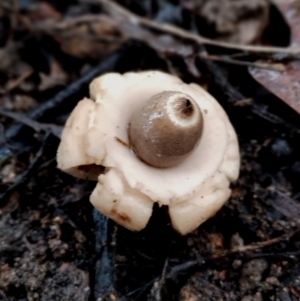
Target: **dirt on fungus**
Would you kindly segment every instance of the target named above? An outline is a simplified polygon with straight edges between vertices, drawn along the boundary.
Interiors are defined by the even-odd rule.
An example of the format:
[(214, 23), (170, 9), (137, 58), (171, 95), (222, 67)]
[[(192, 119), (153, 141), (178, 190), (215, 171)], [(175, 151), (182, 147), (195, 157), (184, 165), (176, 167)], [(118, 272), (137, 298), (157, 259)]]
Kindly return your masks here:
[[(130, 21), (130, 14), (121, 16), (96, 0), (88, 3), (84, 1), (28, 0), (16, 1), (0, 1), (0, 181), (0, 301), (117, 300), (177, 301), (230, 300), (254, 301), (271, 300), (295, 301), (300, 299), (300, 198), (299, 115), (273, 94), (251, 77), (247, 66), (237, 65), (241, 60), (253, 64), (263, 57), (270, 64), (278, 62), (284, 66), (296, 58), (289, 53), (253, 52), (199, 44), (190, 39), (172, 35), (163, 28), (154, 30)], [(206, 88), (224, 107), (238, 135), (242, 161), (240, 177), (232, 186), (232, 197), (216, 215), (187, 236), (179, 236), (170, 226), (166, 207), (154, 207), (154, 213), (146, 229), (137, 233), (130, 232), (95, 212), (88, 199), (96, 183), (76, 179), (57, 170), (55, 158), (61, 130), (69, 114), (79, 100), (88, 95), (88, 84), (96, 76), (110, 71), (119, 72), (144, 70), (158, 69), (178, 76), (187, 82), (195, 82)], [(285, 22), (281, 11), (274, 1), (239, 1), (223, 0), (219, 10), (215, 9), (216, 1), (182, 1), (131, 0), (116, 2), (137, 15), (159, 23), (166, 22), (190, 32), (203, 35), (216, 41), (277, 46), (289, 46), (292, 28)], [(219, 57), (217, 62), (202, 58), (204, 53)], [(252, 39), (242, 35), (246, 23)], [(232, 61), (223, 62), (225, 56)]]

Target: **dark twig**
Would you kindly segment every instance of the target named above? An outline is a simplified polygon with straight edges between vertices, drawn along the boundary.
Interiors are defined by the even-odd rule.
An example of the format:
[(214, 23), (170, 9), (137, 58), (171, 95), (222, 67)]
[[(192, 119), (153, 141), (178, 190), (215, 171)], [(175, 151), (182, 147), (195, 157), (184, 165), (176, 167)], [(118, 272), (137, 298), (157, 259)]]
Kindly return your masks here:
[[(300, 231), (299, 229), (268, 240), (234, 248), (230, 250), (227, 250), (217, 255), (212, 255), (205, 258), (200, 258), (182, 263), (173, 267), (167, 272), (164, 275), (163, 280), (169, 280), (177, 278), (179, 274), (185, 273), (190, 270), (204, 265), (210, 262), (214, 262), (219, 259), (226, 258), (235, 254), (243, 254), (277, 244), (278, 243), (284, 241), (288, 241), (295, 235)], [(296, 251), (297, 252), (281, 253), (268, 253), (254, 254), (249, 256), (250, 258), (271, 257), (276, 257), (274, 256), (290, 258), (294, 256), (298, 256), (300, 252)], [(152, 285), (159, 282), (163, 277), (156, 277), (145, 285), (129, 293), (127, 296), (131, 296), (139, 292), (138, 297), (143, 293)], [(150, 299), (153, 300), (160, 300), (158, 299)]]
[(136, 289), (126, 294), (126, 297), (130, 298), (132, 296), (136, 295), (135, 300), (139, 300), (141, 297), (142, 296), (147, 292), (156, 280), (157, 279), (154, 279), (145, 284), (143, 286)]
[(0, 206), (4, 206), (12, 192), (22, 185), (24, 185), (29, 179), (32, 173), (38, 168), (40, 161), (41, 158), (43, 154), (51, 133), (47, 132), (44, 137), (43, 140), (42, 144), (39, 150), (34, 158), (30, 164), (27, 168), (22, 174), (18, 176), (14, 182), (0, 197)]
[[(10, 145), (6, 140), (5, 133), (5, 129), (3, 124), (0, 124), (0, 140), (3, 144), (7, 146), (7, 150), (8, 150), (5, 156), (5, 153), (3, 153), (1, 154), (0, 163), (4, 162), (6, 158), (8, 158), (10, 155), (10, 154), (9, 150), (12, 149), (17, 150), (21, 150), (20, 148), (13, 145)], [(7, 157), (6, 156), (7, 154)]]
[(47, 113), (52, 110), (60, 106), (70, 97), (76, 94), (80, 90), (81, 90), (83, 86), (88, 85), (91, 81), (93, 79), (100, 74), (112, 70), (121, 57), (120, 56), (121, 52), (120, 50), (113, 53), (106, 58), (102, 60), (100, 64), (96, 66), (91, 70), (80, 78), (68, 86), (68, 87), (57, 94), (52, 98), (43, 104), (32, 111), (29, 115), (30, 118), (37, 120), (43, 117)]
[(221, 56), (199, 53), (198, 56), (202, 59), (221, 62), (229, 64), (244, 66), (253, 67), (263, 69), (276, 70), (274, 71), (282, 72), (286, 70), (285, 66), (283, 64), (279, 63), (267, 64), (269, 63), (261, 63), (257, 62), (243, 61), (231, 58), (227, 56)]
[(118, 300), (116, 291), (115, 286), (115, 254), (113, 222), (105, 216), (98, 211), (99, 210), (94, 209), (95, 237), (95, 250), (97, 257), (95, 267), (94, 296), (95, 300), (100, 301), (109, 301)]
[[(234, 105), (239, 101), (246, 98), (241, 92), (237, 90), (234, 86), (230, 84), (221, 68), (213, 62), (207, 60), (203, 61), (203, 62), (208, 70), (212, 75), (215, 82), (223, 91), (228, 98), (228, 102)], [(279, 125), (292, 131), (297, 132), (298, 128), (276, 115), (268, 111), (260, 104), (252, 103), (250, 108), (252, 113), (261, 118), (273, 124)]]
[(134, 300), (140, 300), (140, 299), (150, 288), (152, 286), (151, 292), (149, 297), (151, 301), (155, 301), (158, 299), (155, 299), (157, 291), (156, 289), (157, 287), (156, 283), (157, 285), (163, 278), (163, 282), (165, 282), (165, 280), (169, 280), (174, 279), (178, 276), (178, 274), (185, 272), (191, 269), (202, 265), (202, 263), (198, 260), (193, 260), (175, 266), (175, 267), (171, 268), (169, 272), (168, 273), (165, 269), (163, 272), (162, 276), (155, 278), (142, 286), (128, 293), (126, 296), (129, 297), (136, 295)]
[(266, 110), (265, 106), (257, 104), (252, 104), (251, 108), (252, 114), (253, 112), (256, 116), (260, 117), (273, 124), (282, 126), (285, 128), (286, 128), (295, 133), (298, 132), (298, 128), (293, 125), (280, 117)]
[(25, 115), (18, 113), (4, 110), (0, 108), (0, 113), (1, 115), (12, 119), (32, 128), (37, 132), (44, 131), (50, 132), (55, 136), (59, 138), (60, 138), (62, 130), (62, 127), (59, 126), (54, 124), (41, 123), (34, 120), (30, 118)]
[(276, 258), (293, 259), (298, 259), (300, 255), (300, 251), (296, 251), (292, 252), (284, 252), (262, 253), (254, 254), (250, 256), (248, 257), (252, 259), (259, 258)]
[[(295, 235), (300, 231), (296, 230), (289, 233), (283, 234), (283, 235), (272, 239), (261, 242), (253, 243), (248, 245), (242, 246), (225, 251), (216, 255), (212, 255), (204, 259), (200, 258), (195, 260), (193, 260), (177, 265), (173, 267), (165, 274), (164, 279), (167, 280), (177, 279), (178, 275), (186, 272), (190, 270), (204, 265), (210, 262), (236, 254), (242, 254), (248, 252), (255, 251), (278, 243), (284, 241), (288, 241)], [(285, 253), (289, 259), (293, 256), (297, 256), (300, 252), (292, 252), (290, 253)], [(156, 277), (151, 283), (157, 283), (160, 281), (160, 277)], [(254, 257), (256, 258), (260, 256), (259, 254), (254, 254), (249, 257)], [(278, 253), (279, 257), (284, 257), (283, 253)], [(267, 256), (270, 254), (262, 254), (262, 258)], [(276, 256), (275, 252), (272, 256)]]
[(186, 272), (187, 271), (197, 266), (200, 266), (204, 263), (200, 260), (192, 260), (178, 265), (171, 268), (171, 269), (166, 275), (166, 279), (173, 279), (180, 273)]
[[(28, 114), (27, 118), (34, 120), (39, 120), (47, 115), (49, 116), (56, 108), (56, 110), (68, 102), (69, 98), (79, 92), (84, 86), (88, 85), (91, 80), (98, 75), (112, 70), (122, 57), (122, 53), (125, 49), (120, 49), (109, 56), (105, 59), (98, 65), (86, 74), (73, 83), (50, 99), (36, 108)], [(6, 130), (6, 138), (8, 141), (17, 137), (20, 133), (24, 126), (22, 123), (16, 123)], [(0, 153), (4, 153), (8, 151), (6, 145), (0, 145)]]
[(299, 233), (299, 229), (296, 230), (285, 234), (281, 236), (275, 238), (260, 242), (249, 244), (250, 245), (239, 246), (230, 250), (227, 250), (223, 252), (216, 255), (213, 255), (212, 258), (221, 258), (230, 255), (238, 253), (243, 253), (245, 252), (252, 251), (276, 244), (283, 241), (289, 241), (289, 239), (298, 233)]
[(166, 275), (168, 264), (168, 257), (165, 261), (165, 263), (163, 269), (162, 274), (159, 280), (154, 282), (152, 287), (150, 295), (148, 299), (148, 301), (162, 301), (161, 290), (165, 282)]

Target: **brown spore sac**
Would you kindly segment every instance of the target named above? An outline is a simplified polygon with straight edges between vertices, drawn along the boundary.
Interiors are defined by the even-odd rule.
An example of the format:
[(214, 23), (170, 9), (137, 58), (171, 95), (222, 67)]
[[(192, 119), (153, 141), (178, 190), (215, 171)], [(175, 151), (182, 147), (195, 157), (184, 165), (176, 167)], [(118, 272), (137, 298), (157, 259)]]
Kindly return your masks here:
[(164, 91), (153, 96), (148, 100), (137, 110), (133, 114), (128, 128), (130, 144), (134, 152), (141, 160), (154, 167), (164, 168), (174, 166), (178, 164), (185, 159), (194, 148), (199, 140), (202, 132), (203, 121), (201, 111), (196, 102), (188, 95), (180, 92), (168, 91)]

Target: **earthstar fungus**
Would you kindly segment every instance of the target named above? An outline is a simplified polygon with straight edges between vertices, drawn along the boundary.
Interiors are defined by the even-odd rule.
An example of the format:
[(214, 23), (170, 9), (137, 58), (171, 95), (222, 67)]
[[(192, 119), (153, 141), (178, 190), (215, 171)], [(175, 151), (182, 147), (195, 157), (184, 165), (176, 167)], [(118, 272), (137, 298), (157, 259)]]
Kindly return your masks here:
[(230, 183), (238, 178), (240, 161), (239, 150), (236, 135), (225, 112), (214, 98), (199, 86), (195, 84), (186, 84), (176, 77), (157, 71), (146, 71), (148, 72), (119, 74), (111, 73), (96, 78), (90, 85), (90, 98), (82, 99), (73, 111), (66, 124), (57, 155), (58, 168), (76, 177), (98, 181), (90, 199), (93, 205), (100, 211), (128, 229), (138, 231), (146, 226), (152, 213), (152, 207), (155, 202), (168, 206), (172, 225), (180, 234), (185, 234), (195, 229), (202, 223), (217, 212), (230, 196)]

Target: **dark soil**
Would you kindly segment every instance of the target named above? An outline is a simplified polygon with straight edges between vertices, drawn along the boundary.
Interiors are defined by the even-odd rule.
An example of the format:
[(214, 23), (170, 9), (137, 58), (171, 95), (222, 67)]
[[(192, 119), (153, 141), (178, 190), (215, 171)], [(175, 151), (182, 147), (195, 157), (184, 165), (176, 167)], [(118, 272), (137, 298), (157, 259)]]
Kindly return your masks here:
[[(273, 300), (291, 301), (300, 300), (300, 150), (299, 115), (254, 80), (246, 67), (214, 62), (200, 58), (197, 53), (205, 50), (214, 55), (223, 54), (232, 55), (233, 51), (217, 47), (207, 47), (172, 37), (167, 34), (117, 20), (104, 14), (103, 7), (83, 1), (36, 1), (32, 0), (4, 1), (0, 2), (0, 164), (0, 301), (106, 300), (191, 301), (235, 300), (250, 301)], [(242, 161), (239, 180), (232, 185), (232, 197), (218, 213), (195, 231), (185, 236), (180, 236), (170, 226), (167, 209), (156, 207), (147, 228), (138, 233), (131, 232), (113, 223), (94, 210), (88, 199), (95, 183), (76, 179), (57, 169), (55, 160), (61, 129), (72, 109), (81, 98), (88, 95), (88, 84), (94, 77), (109, 71), (120, 72), (146, 70), (150, 69), (162, 70), (178, 76), (187, 82), (195, 82), (206, 88), (224, 107), (238, 135)], [(286, 46), (289, 42), (289, 28), (277, 8), (268, 2), (258, 1), (253, 2), (222, 0), (229, 10), (216, 11), (216, 1), (179, 1), (132, 0), (118, 2), (137, 14), (161, 22), (168, 22), (188, 30), (219, 40), (240, 43), (255, 43)], [(102, 15), (97, 22), (83, 21), (63, 26), (67, 22), (86, 16), (90, 17)], [(240, 36), (246, 23), (250, 23), (251, 39), (246, 40)], [(260, 56), (246, 53), (250, 62), (257, 60)]]

